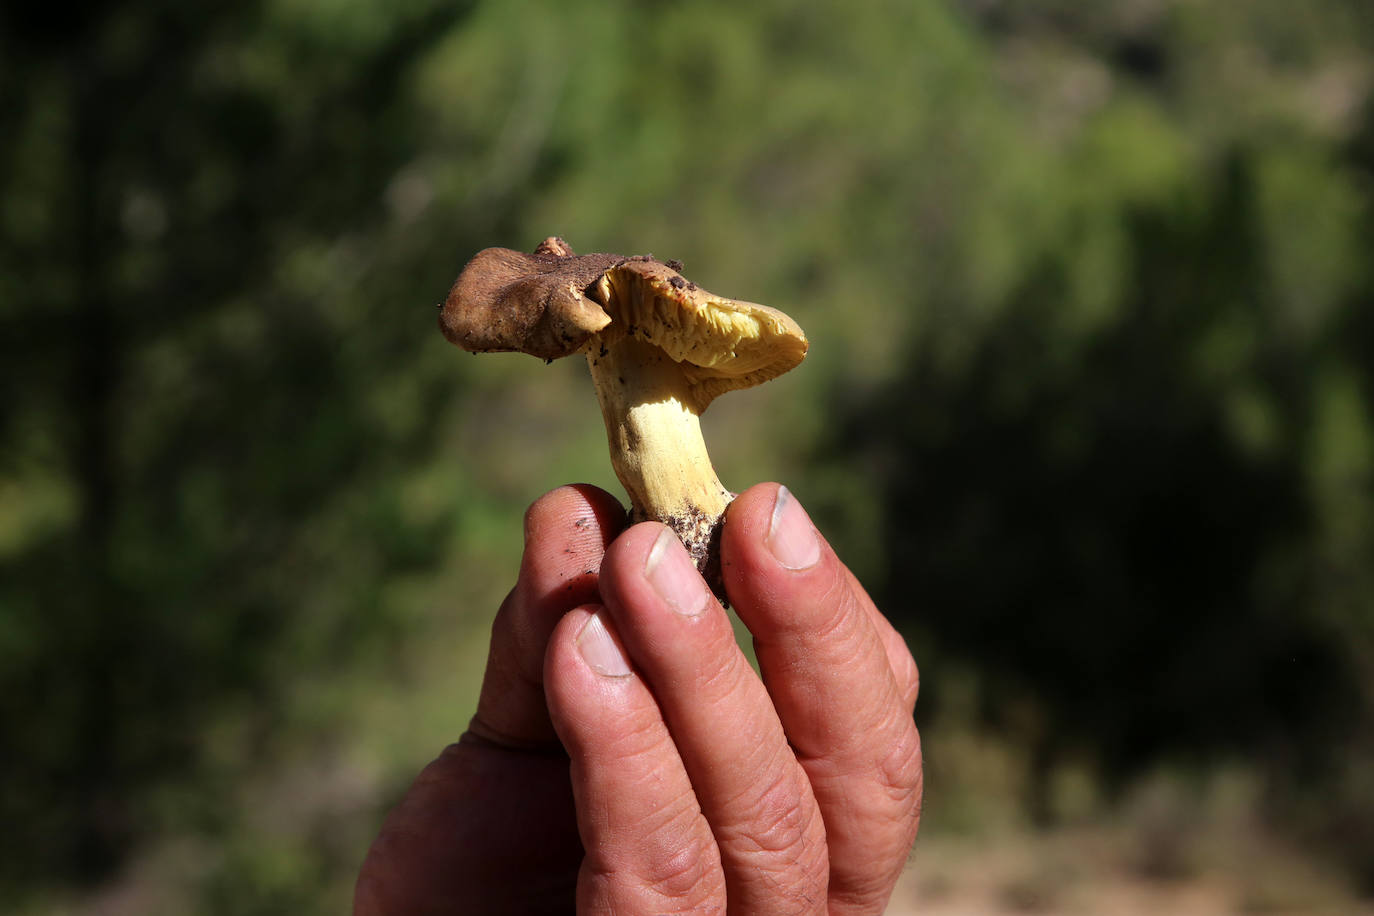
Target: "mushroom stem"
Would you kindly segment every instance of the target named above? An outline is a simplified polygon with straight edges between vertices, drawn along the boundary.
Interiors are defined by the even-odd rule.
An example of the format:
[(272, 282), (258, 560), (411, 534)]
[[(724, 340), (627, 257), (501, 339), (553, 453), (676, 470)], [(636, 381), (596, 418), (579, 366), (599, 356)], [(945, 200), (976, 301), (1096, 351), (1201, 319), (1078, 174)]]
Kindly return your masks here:
[(612, 466), (629, 495), (632, 504), (631, 521), (657, 520), (672, 528), (685, 545), (702, 574), (718, 595), (722, 594), (718, 551), (714, 549), (725, 509), (734, 496), (717, 480), (700, 429), (698, 410), (681, 367), (657, 347), (627, 335), (605, 346), (594, 342), (586, 354), (605, 423)]

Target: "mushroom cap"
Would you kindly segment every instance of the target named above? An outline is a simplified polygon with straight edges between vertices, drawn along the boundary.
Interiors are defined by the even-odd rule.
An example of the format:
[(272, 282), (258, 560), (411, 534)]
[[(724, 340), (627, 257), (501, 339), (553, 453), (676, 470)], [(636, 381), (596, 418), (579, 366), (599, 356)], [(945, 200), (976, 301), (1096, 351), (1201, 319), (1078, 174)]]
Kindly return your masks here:
[(685, 279), (675, 267), (646, 256), (630, 257), (602, 253), (577, 256), (562, 238), (549, 237), (530, 254), (503, 248), (488, 248), (475, 255), (464, 268), (441, 307), (440, 326), (447, 340), (471, 352), (521, 351), (549, 361), (584, 350), (593, 361), (609, 347), (628, 336), (653, 344), (681, 367), (692, 398), (699, 411), (725, 391), (755, 386), (799, 365), (809, 348), (804, 333), (789, 316), (773, 308), (714, 295)]
[(465, 266), (441, 307), (440, 326), (447, 340), (471, 352), (519, 351), (550, 361), (577, 352), (612, 320), (601, 307), (584, 294), (611, 266), (625, 259), (612, 253), (575, 256), (561, 239), (549, 238), (532, 255), (503, 248), (488, 248), (476, 254)]
[(701, 411), (722, 392), (756, 386), (797, 366), (807, 354), (808, 342), (801, 328), (784, 312), (755, 303), (725, 298), (706, 291), (685, 278), (674, 268), (649, 257), (632, 257), (608, 268), (589, 292), (614, 319), (590, 345), (608, 347), (626, 336), (652, 343), (681, 366), (697, 408)]

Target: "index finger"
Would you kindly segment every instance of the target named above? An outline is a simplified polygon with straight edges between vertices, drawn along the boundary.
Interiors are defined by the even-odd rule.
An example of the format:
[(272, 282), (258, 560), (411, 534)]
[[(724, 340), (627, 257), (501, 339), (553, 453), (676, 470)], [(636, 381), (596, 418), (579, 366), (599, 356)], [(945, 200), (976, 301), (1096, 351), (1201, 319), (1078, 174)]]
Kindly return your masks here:
[(477, 709), (468, 732), (502, 746), (528, 749), (559, 748), (548, 714), (543, 682), (544, 657), (551, 633), (562, 616), (573, 607), (596, 599), (600, 565), (607, 546), (624, 526), (625, 514), (617, 501), (605, 491), (586, 485), (569, 485), (548, 492), (529, 507), (524, 519), (525, 543), (518, 580), (493, 620), (489, 655)]
[(914, 840), (919, 814), (922, 781), (920, 744), (909, 704), (915, 693), (916, 669), (904, 647), (886, 637), (884, 621), (788, 490), (768, 483), (742, 493), (730, 507), (721, 543), (725, 586), (742, 621), (753, 634), (760, 670), (790, 743), (810, 779), (825, 823), (831, 861), (830, 898), (833, 912), (875, 912), (883, 907)]

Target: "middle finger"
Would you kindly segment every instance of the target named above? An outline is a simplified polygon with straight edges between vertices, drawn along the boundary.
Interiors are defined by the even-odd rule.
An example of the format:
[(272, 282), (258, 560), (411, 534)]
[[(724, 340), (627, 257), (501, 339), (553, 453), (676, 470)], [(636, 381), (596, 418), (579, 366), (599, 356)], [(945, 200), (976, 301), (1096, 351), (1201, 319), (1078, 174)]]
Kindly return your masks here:
[(648, 522), (626, 532), (610, 547), (601, 569), (601, 593), (630, 656), (654, 692), (720, 851), (731, 913), (825, 912), (828, 870), (824, 828), (809, 781), (792, 752), (768, 694), (736, 644), (728, 617), (695, 569), (685, 549), (668, 528)]

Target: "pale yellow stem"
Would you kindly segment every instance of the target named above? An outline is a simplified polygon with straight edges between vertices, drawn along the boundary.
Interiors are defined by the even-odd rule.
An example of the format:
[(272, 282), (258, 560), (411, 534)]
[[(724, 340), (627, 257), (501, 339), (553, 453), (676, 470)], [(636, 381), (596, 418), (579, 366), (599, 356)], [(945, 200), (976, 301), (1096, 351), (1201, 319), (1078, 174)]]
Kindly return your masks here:
[(604, 347), (595, 342), (588, 350), (588, 361), (605, 422), (612, 466), (631, 498), (633, 521), (657, 520), (673, 528), (711, 584), (719, 591), (715, 543), (723, 514), (733, 496), (717, 479), (703, 440), (697, 412), (681, 367), (656, 346), (631, 337), (624, 337)]

